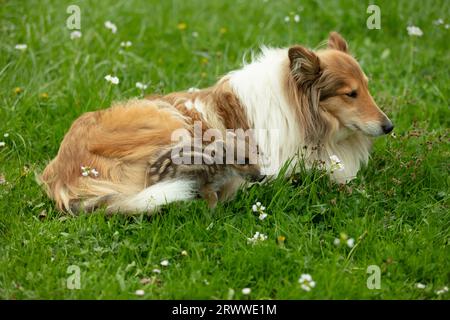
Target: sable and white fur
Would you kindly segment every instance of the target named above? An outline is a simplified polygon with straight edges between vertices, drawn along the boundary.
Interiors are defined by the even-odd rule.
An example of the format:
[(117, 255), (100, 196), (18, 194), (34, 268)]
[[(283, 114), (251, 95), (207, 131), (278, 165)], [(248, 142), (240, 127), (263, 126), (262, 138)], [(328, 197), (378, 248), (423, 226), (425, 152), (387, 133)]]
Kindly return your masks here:
[[(60, 209), (69, 212), (104, 205), (110, 213), (116, 211), (130, 213), (140, 211), (152, 212), (157, 207), (168, 202), (193, 199), (198, 192), (193, 182), (187, 179), (164, 181), (148, 186), (145, 182), (146, 169), (162, 151), (173, 145), (171, 134), (175, 129), (184, 128), (191, 131), (194, 121), (201, 121), (204, 129), (215, 128), (225, 133), (225, 129), (278, 129), (279, 139), (275, 149), (268, 133), (255, 136), (260, 152), (270, 159), (278, 159), (275, 175), (286, 161), (301, 156), (307, 167), (318, 161), (330, 166), (330, 155), (337, 155), (344, 165), (344, 170), (332, 172), (332, 179), (344, 183), (354, 178), (363, 164), (367, 163), (371, 144), (370, 137), (390, 132), (394, 126), (374, 102), (368, 90), (368, 80), (353, 57), (349, 54), (347, 43), (339, 34), (332, 32), (329, 37), (327, 48), (314, 52), (301, 46), (280, 49), (276, 48), (263, 48), (261, 54), (242, 68), (226, 75), (210, 88), (192, 92), (177, 92), (162, 96), (155, 95), (143, 100), (133, 100), (99, 111), (85, 114), (76, 120), (62, 142), (58, 155), (48, 165), (40, 178), (50, 197), (54, 199)], [(82, 177), (80, 170), (83, 164), (97, 169), (99, 177)], [(228, 197), (232, 196), (243, 180), (238, 178), (227, 185)]]

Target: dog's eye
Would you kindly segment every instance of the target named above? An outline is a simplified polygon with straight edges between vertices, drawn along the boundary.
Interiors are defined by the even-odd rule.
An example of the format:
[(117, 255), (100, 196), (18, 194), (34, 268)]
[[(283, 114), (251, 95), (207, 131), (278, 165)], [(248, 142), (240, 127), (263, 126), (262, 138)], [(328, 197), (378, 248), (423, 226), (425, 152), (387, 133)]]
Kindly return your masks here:
[(357, 93), (356, 90), (351, 91), (350, 93), (346, 93), (346, 95), (352, 98), (356, 98), (357, 97)]

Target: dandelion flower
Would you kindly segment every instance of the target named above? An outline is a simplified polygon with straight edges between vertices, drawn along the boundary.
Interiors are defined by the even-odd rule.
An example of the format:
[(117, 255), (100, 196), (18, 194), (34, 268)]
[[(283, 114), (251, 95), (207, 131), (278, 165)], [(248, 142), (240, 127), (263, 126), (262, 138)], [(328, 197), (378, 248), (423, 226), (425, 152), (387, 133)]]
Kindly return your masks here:
[(16, 87), (15, 89), (14, 87), (14, 92), (15, 94), (19, 94), (23, 92), (23, 89), (20, 87)]
[(312, 276), (309, 274), (302, 274), (298, 281), (301, 285), (301, 288), (305, 291), (309, 292), (312, 288), (314, 288), (316, 284), (314, 280), (313, 282)]
[(115, 85), (119, 84), (119, 78), (115, 76), (112, 76), (108, 74), (108, 75), (105, 76), (104, 79), (109, 82)]
[(182, 31), (186, 29), (187, 28), (187, 24), (183, 22), (182, 22), (178, 24), (177, 27), (180, 31)]
[(117, 26), (113, 23), (110, 21), (106, 21), (104, 24), (104, 25), (108, 30), (109, 28), (114, 35), (117, 31)]
[(168, 260), (163, 260), (163, 262), (162, 260), (160, 264), (165, 267), (166, 267), (170, 264)]
[(140, 89), (141, 90), (146, 90), (148, 86), (145, 84), (141, 82), (136, 82), (136, 88)]
[(426, 285), (421, 283), (417, 283), (415, 286), (416, 288), (421, 289), (425, 289), (426, 287)]
[(76, 31), (72, 31), (70, 34), (70, 39), (72, 40), (77, 39), (82, 37), (82, 33), (78, 30), (74, 30)]
[(249, 295), (251, 292), (251, 288), (243, 288), (242, 290), (242, 294), (247, 295)]
[(219, 32), (221, 33), (219, 34), (223, 34), (227, 33), (227, 28), (223, 27), (221, 28), (220, 28)]
[(135, 295), (139, 296), (143, 296), (145, 293), (145, 291), (141, 289), (135, 291)]
[(41, 93), (39, 97), (44, 100), (47, 100), (49, 97), (48, 93), (44, 92), (45, 93)]
[(25, 51), (27, 49), (27, 45), (25, 44), (16, 44), (15, 47), (15, 49), (22, 51)]
[(414, 26), (408, 26), (407, 29), (408, 35), (411, 36), (416, 36), (421, 37), (423, 34), (422, 30), (418, 27)]

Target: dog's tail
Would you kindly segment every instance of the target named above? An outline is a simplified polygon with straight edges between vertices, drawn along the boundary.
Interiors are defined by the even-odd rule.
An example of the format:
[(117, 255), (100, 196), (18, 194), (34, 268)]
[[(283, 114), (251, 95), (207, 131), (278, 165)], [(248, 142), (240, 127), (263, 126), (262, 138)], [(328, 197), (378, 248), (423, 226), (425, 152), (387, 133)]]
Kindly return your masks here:
[(184, 201), (194, 199), (198, 193), (198, 187), (194, 180), (169, 180), (157, 183), (148, 187), (137, 193), (132, 194), (116, 193), (112, 193), (101, 196), (89, 198), (85, 200), (76, 201), (71, 203), (70, 211), (76, 213), (82, 211), (89, 212), (104, 207), (107, 213), (113, 213), (118, 212), (130, 214), (130, 213), (143, 212), (149, 213), (153, 212), (162, 205), (176, 201)]

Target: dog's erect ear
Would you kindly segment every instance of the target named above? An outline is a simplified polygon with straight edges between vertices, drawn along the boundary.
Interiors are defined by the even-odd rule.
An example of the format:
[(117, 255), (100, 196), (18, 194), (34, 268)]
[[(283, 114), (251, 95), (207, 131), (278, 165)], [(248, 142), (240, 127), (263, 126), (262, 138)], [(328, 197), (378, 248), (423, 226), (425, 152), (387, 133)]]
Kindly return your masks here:
[(345, 40), (339, 33), (335, 32), (331, 32), (329, 36), (328, 43), (328, 48), (333, 49), (334, 49), (348, 53), (348, 46), (346, 41)]
[(294, 46), (289, 49), (288, 54), (290, 62), (290, 67), (293, 75), (298, 84), (302, 85), (306, 85), (311, 83), (315, 81), (321, 74), (320, 61), (317, 55), (312, 51), (301, 46)]

